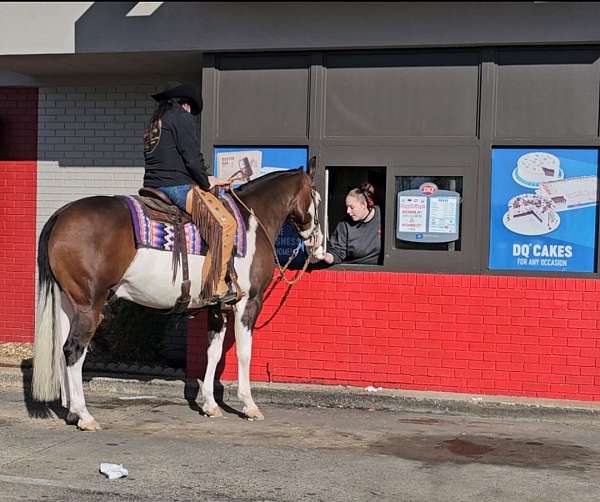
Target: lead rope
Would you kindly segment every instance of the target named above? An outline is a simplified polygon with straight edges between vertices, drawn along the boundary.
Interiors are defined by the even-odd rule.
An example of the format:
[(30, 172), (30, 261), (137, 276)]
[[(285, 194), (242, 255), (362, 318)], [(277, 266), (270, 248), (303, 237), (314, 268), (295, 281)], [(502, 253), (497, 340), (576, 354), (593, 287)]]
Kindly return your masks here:
[[(307, 269), (311, 259), (314, 255), (313, 250), (309, 253), (299, 274), (294, 279), (289, 280), (285, 277), (285, 273), (293, 260), (298, 255), (302, 242), (300, 242), (288, 260), (286, 264), (282, 267), (276, 252), (274, 244), (266, 229), (258, 217), (254, 213), (237, 195), (232, 186), (228, 189), (234, 197), (240, 204), (243, 207), (251, 214), (255, 217), (259, 226), (265, 234), (273, 252), (274, 259), (280, 273), (280, 280), (283, 280), (287, 285), (291, 286), (295, 284), (300, 280)], [(317, 224), (315, 220), (315, 229)]]

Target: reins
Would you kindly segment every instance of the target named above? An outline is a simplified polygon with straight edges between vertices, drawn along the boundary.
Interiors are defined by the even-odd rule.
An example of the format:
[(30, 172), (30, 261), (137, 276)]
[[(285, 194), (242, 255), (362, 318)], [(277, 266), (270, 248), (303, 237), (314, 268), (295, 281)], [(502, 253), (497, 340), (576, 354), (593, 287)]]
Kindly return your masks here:
[[(314, 249), (309, 252), (302, 268), (298, 274), (294, 279), (290, 280), (285, 277), (285, 273), (293, 260), (296, 258), (302, 245), (302, 240), (298, 245), (289, 258), (286, 264), (282, 267), (279, 261), (275, 247), (275, 246), (269, 234), (261, 221), (251, 208), (250, 208), (239, 198), (234, 189), (230, 185), (229, 190), (233, 196), (249, 213), (255, 217), (259, 226), (264, 233), (271, 247), (273, 254), (275, 263), (280, 273), (280, 280), (283, 280), (287, 285), (291, 286), (295, 284), (300, 280), (307, 269), (311, 259), (314, 255)], [(318, 228), (318, 218), (316, 205), (315, 204), (314, 229)], [(311, 198), (315, 199), (311, 193)]]

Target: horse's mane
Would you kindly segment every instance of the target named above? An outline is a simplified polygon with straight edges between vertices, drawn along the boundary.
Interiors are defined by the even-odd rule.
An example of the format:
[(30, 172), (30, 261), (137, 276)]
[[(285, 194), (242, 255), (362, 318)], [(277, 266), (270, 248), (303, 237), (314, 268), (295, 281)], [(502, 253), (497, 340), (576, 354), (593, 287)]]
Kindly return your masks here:
[(298, 174), (300, 172), (304, 172), (302, 168), (274, 172), (264, 175), (248, 182), (236, 189), (236, 191), (242, 195), (249, 195), (264, 189), (265, 185), (270, 184), (277, 179), (287, 177)]

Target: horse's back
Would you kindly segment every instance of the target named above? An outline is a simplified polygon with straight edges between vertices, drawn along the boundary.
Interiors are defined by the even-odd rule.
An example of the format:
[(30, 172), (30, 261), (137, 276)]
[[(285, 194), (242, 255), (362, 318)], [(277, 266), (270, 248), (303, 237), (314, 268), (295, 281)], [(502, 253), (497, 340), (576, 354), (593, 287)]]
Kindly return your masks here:
[(116, 197), (102, 196), (93, 196), (77, 200), (58, 210), (48, 243), (48, 253), (51, 269), (63, 289), (71, 287), (89, 292), (107, 288), (118, 282), (135, 256), (135, 246), (132, 225), (128, 207)]

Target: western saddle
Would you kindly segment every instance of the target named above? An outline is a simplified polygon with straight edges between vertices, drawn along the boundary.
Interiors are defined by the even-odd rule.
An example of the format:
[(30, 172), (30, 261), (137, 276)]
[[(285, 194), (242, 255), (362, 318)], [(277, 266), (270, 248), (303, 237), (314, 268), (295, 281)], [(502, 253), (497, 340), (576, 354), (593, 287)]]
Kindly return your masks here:
[[(174, 205), (168, 197), (164, 193), (159, 190), (148, 187), (144, 187), (138, 190), (139, 195), (137, 198), (143, 205), (147, 215), (150, 219), (166, 223), (173, 225), (174, 231), (174, 238), (172, 266), (173, 270), (173, 282), (176, 278), (178, 268), (181, 263), (182, 268), (183, 280), (181, 287), (181, 293), (174, 306), (168, 313), (171, 314), (181, 314), (187, 312), (191, 299), (190, 292), (191, 282), (189, 278), (189, 271), (187, 245), (184, 225), (191, 223), (191, 216)], [(191, 308), (201, 308), (206, 305), (198, 305)]]

